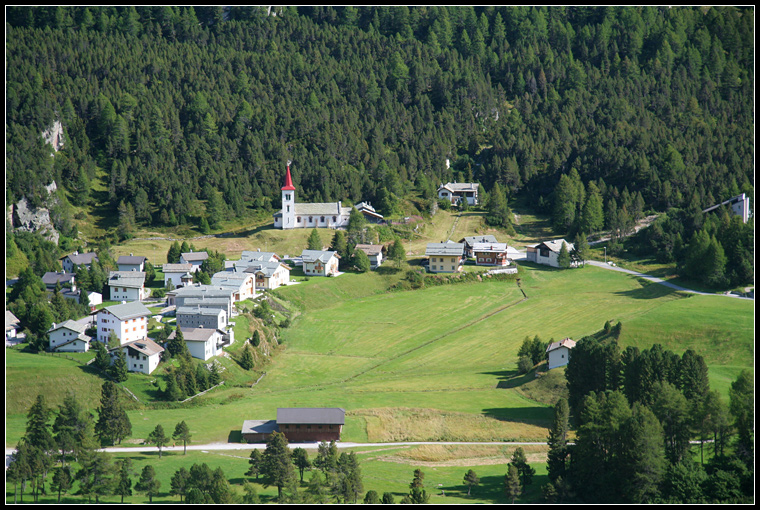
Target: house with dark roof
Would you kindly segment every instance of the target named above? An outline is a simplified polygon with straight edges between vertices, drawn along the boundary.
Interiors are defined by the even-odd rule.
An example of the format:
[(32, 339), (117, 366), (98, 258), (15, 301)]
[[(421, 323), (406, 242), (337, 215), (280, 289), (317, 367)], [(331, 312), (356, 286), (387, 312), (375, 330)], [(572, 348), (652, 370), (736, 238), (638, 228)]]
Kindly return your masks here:
[(89, 271), (93, 260), (97, 261), (98, 259), (97, 255), (93, 252), (79, 254), (78, 250), (73, 253), (65, 256), (60, 259), (62, 264), (63, 270), (66, 272), (75, 272), (77, 266), (85, 266)]
[(203, 300), (210, 299), (223, 299), (227, 301), (225, 309), (228, 317), (232, 317), (232, 307), (234, 300), (235, 290), (229, 287), (210, 285), (186, 285), (185, 287), (171, 291), (166, 293), (167, 305), (179, 307), (186, 305), (186, 300), (197, 299)]
[(67, 272), (62, 271), (58, 272), (47, 272), (43, 275), (42, 280), (46, 287), (47, 291), (53, 292), (57, 284), (59, 286), (69, 288), (72, 292), (76, 292), (75, 275), (76, 274)]
[(471, 236), (465, 237), (458, 242), (464, 244), (464, 255), (466, 258), (470, 258), (474, 256), (472, 250), (475, 243), (496, 243), (499, 241), (492, 235), (481, 235), (477, 236)]
[(140, 272), (144, 271), (144, 265), (147, 260), (147, 258), (143, 256), (134, 256), (132, 253), (128, 256), (120, 256), (117, 261), (118, 269), (120, 271), (135, 271)]
[(333, 251), (303, 250), (301, 257), (303, 262), (303, 271), (308, 276), (333, 276), (339, 274), (338, 266), (340, 257), (337, 252)]
[(345, 422), (345, 410), (341, 408), (277, 408), (277, 421), (248, 420), (244, 422), (241, 432), (244, 440), (250, 442), (266, 440), (272, 432), (278, 431), (284, 434), (289, 442), (324, 441), (339, 441), (343, 426)]

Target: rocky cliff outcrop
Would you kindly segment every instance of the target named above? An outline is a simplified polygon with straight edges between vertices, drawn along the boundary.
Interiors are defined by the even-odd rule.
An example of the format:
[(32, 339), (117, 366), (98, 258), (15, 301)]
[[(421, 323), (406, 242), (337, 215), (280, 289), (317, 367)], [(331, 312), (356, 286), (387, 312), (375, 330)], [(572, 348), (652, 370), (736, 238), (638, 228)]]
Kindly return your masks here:
[(30, 208), (26, 198), (22, 198), (15, 206), (11, 205), (11, 210), (12, 224), (15, 230), (33, 232), (37, 232), (47, 239), (57, 244), (59, 239), (59, 234), (54, 227), (51, 220), (48, 208)]
[(47, 130), (42, 133), (43, 139), (52, 146), (55, 152), (59, 150), (64, 146), (63, 129), (62, 125), (60, 121), (56, 120), (53, 125)]

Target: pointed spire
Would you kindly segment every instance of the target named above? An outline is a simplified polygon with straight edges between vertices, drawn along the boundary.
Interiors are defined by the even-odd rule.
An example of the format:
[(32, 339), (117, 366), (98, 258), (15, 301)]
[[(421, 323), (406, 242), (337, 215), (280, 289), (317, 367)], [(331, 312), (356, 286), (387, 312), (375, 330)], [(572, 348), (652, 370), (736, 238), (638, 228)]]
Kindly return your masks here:
[(282, 191), (295, 191), (295, 187), (293, 185), (290, 171), (289, 164), (288, 164), (285, 184), (286, 185), (281, 188)]

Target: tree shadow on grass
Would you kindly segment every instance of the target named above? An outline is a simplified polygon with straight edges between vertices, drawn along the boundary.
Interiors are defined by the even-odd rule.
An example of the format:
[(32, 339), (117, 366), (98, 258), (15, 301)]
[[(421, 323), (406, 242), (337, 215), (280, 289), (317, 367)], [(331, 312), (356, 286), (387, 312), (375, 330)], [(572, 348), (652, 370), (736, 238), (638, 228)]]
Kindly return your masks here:
[(535, 375), (533, 370), (521, 375), (515, 370), (504, 370), (506, 371), (486, 372), (481, 372), (481, 374), (488, 375), (495, 375), (499, 380), (496, 386), (499, 389), (507, 389), (519, 387), (535, 379)]
[[(494, 408), (482, 409), (482, 414), (487, 417), (506, 422), (512, 422), (541, 427), (550, 427), (553, 417), (553, 408), (536, 406), (534, 407), (508, 408)], [(513, 440), (508, 438), (502, 440)]]
[(634, 299), (656, 299), (671, 295), (677, 292), (682, 292), (670, 287), (662, 284), (645, 280), (639, 280), (642, 284), (642, 286), (638, 288), (625, 291), (619, 291), (614, 293), (615, 295), (633, 298)]
[(252, 236), (262, 231), (267, 230), (275, 230), (273, 223), (259, 226), (251, 229), (228, 233), (223, 236), (225, 238), (243, 238)]

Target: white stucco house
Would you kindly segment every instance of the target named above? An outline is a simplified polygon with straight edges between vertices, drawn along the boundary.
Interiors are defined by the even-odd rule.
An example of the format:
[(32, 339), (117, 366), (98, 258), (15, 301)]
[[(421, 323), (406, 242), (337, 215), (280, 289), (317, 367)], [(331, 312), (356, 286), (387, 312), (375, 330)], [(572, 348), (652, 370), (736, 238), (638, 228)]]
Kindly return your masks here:
[(107, 344), (111, 330), (115, 333), (121, 345), (136, 340), (142, 340), (147, 338), (147, 326), (151, 313), (140, 301), (135, 301), (106, 307), (94, 313), (96, 317), (97, 335), (96, 340)]
[(568, 364), (570, 357), (570, 351), (577, 343), (568, 337), (558, 342), (553, 342), (547, 347), (546, 351), (548, 358), (548, 369), (551, 369), (566, 365)]
[[(205, 361), (221, 353), (225, 344), (224, 340), (225, 334), (223, 331), (213, 328), (183, 328), (180, 329), (191, 356)], [(176, 330), (169, 335), (168, 340), (173, 340), (176, 336)]]
[(74, 272), (78, 266), (85, 266), (89, 271), (93, 260), (98, 260), (97, 255), (93, 252), (84, 253), (80, 254), (77, 250), (73, 253), (65, 256), (60, 259), (64, 272)]
[[(574, 249), (573, 243), (566, 242), (563, 238), (551, 241), (546, 241), (530, 246), (526, 246), (526, 257), (527, 261), (551, 266), (551, 267), (559, 268), (559, 254), (563, 243), (565, 243), (568, 253), (571, 254)], [(573, 260), (571, 255), (571, 267), (577, 267), (578, 262)]]
[(256, 296), (255, 287), (255, 278), (253, 274), (244, 272), (221, 271), (213, 275), (211, 279), (211, 285), (229, 288), (234, 291), (233, 298), (235, 302), (253, 298)]
[(118, 269), (120, 271), (132, 271), (143, 272), (145, 263), (147, 260), (147, 258), (143, 256), (135, 256), (131, 254), (128, 256), (120, 256), (117, 261)]
[(147, 337), (143, 339), (130, 341), (117, 348), (110, 351), (111, 359), (112, 364), (115, 359), (117, 349), (121, 349), (125, 353), (125, 357), (127, 362), (127, 370), (131, 372), (140, 372), (146, 374), (152, 373), (158, 365), (164, 348), (159, 345)]
[(338, 267), (340, 256), (334, 251), (303, 250), (301, 257), (303, 262), (303, 272), (308, 276), (331, 276), (336, 275), (339, 271)]
[(195, 306), (183, 306), (176, 309), (176, 325), (181, 328), (192, 328), (225, 329), (228, 323), (228, 317), (224, 309), (203, 307), (197, 305)]
[(162, 265), (162, 271), (164, 274), (164, 282), (165, 288), (170, 281), (175, 289), (184, 285), (183, 276), (188, 273), (194, 272), (192, 264), (188, 263), (172, 264), (167, 264)]
[(147, 273), (133, 270), (131, 271), (113, 271), (109, 272), (109, 278), (107, 283), (110, 291), (110, 300), (115, 301), (139, 301), (144, 300), (147, 294), (144, 286)]
[(479, 201), (478, 196), (479, 183), (450, 183), (441, 184), (437, 190), (438, 198), (448, 200), (454, 205), (458, 204), (465, 199), (469, 205), (477, 205)]
[(198, 252), (191, 252), (185, 253), (181, 253), (179, 262), (182, 264), (190, 264), (192, 268), (190, 272), (197, 272), (201, 267), (203, 261), (208, 259), (208, 253), (204, 251)]
[(70, 320), (67, 320), (59, 324), (54, 323), (47, 332), (49, 340), (49, 350), (63, 352), (88, 352), (91, 338), (84, 333), (89, 325)]

